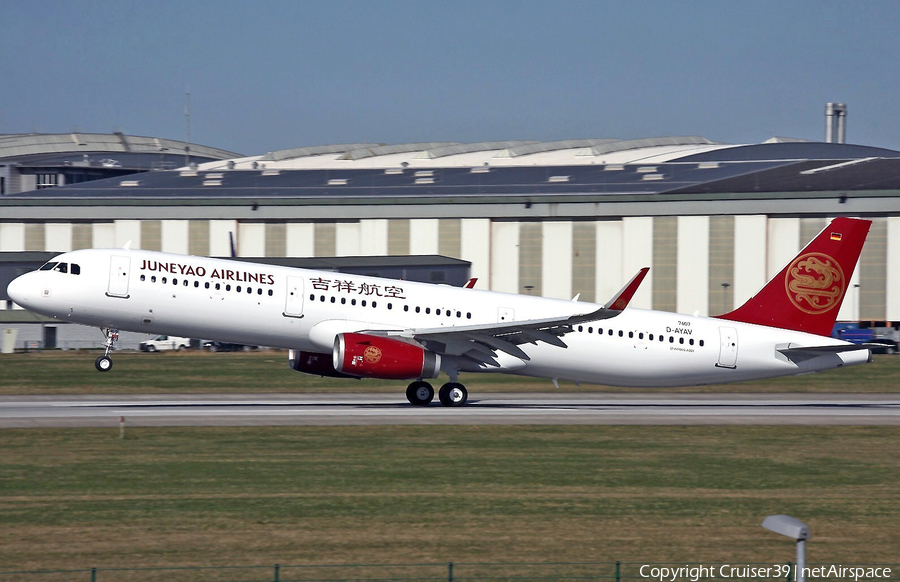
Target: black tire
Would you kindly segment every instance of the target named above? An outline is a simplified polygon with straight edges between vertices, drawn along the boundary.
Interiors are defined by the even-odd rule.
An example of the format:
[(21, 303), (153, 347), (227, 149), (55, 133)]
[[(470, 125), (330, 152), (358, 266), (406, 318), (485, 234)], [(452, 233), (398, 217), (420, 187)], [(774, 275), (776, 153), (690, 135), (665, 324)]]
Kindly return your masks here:
[(429, 383), (422, 381), (417, 381), (410, 384), (409, 385), (406, 391), (406, 395), (409, 402), (414, 405), (421, 406), (426, 406), (434, 399), (434, 389)]
[(152, 345), (149, 345), (146, 351), (152, 353), (157, 351), (156, 347)]
[(112, 369), (113, 364), (112, 359), (106, 356), (100, 356), (95, 361), (95, 366), (98, 371), (103, 372), (107, 372)]
[(439, 399), (444, 406), (463, 406), (467, 401), (468, 397), (467, 390), (462, 384), (452, 382), (443, 385), (439, 392)]

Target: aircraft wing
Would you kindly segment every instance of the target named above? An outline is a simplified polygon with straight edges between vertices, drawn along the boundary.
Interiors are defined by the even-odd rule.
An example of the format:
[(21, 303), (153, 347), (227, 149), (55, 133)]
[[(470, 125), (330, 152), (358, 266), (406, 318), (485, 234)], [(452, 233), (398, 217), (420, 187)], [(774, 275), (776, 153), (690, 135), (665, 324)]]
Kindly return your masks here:
[(615, 296), (603, 306), (591, 312), (551, 318), (504, 322), (476, 325), (388, 331), (378, 330), (362, 332), (413, 341), (432, 351), (445, 355), (464, 356), (478, 363), (499, 366), (495, 359), (498, 351), (527, 361), (531, 358), (518, 346), (527, 343), (536, 344), (540, 342), (563, 348), (568, 347), (560, 337), (572, 332), (575, 325), (612, 318), (618, 315), (625, 309), (650, 269), (645, 266)]

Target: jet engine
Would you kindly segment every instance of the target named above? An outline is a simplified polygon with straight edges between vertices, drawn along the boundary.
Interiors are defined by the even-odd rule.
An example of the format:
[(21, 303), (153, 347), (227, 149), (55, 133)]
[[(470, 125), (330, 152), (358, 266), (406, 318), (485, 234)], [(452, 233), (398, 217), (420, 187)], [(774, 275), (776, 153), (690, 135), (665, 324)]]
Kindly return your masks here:
[(440, 355), (413, 344), (385, 337), (354, 333), (340, 333), (335, 338), (333, 357), (333, 368), (338, 372), (350, 375), (384, 379), (412, 379), (437, 377), (440, 371), (441, 360)]
[(289, 364), (292, 369), (299, 372), (313, 375), (342, 378), (358, 378), (358, 376), (353, 376), (336, 371), (333, 366), (333, 354), (301, 351), (297, 350), (289, 350)]

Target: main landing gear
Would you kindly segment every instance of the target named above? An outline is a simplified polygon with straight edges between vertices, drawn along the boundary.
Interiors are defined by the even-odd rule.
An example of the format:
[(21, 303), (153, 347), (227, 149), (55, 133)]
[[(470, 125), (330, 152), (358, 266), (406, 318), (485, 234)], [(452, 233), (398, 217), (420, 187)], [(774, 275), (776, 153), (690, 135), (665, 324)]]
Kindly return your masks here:
[(106, 372), (110, 370), (113, 364), (112, 360), (109, 356), (110, 352), (115, 349), (115, 344), (119, 338), (119, 334), (118, 330), (108, 328), (104, 328), (102, 331), (106, 337), (105, 346), (105, 351), (104, 355), (96, 359), (95, 364), (96, 369), (101, 372)]
[[(438, 396), (441, 403), (445, 406), (460, 406), (466, 403), (468, 396), (465, 386), (456, 382), (450, 382), (442, 386), (439, 391)], [(420, 406), (427, 406), (434, 398), (435, 393), (433, 387), (427, 382), (419, 380), (411, 383), (407, 388), (406, 395), (410, 403)]]

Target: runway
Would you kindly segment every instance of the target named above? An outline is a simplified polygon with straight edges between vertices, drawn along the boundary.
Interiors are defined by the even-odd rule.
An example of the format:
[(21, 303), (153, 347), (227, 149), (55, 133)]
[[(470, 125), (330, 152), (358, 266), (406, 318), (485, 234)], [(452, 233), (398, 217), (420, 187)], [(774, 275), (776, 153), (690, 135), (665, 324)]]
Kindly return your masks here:
[(900, 395), (828, 394), (720, 394), (574, 393), (524, 394), (505, 393), (473, 395), (466, 406), (448, 409), (435, 402), (427, 407), (412, 407), (401, 394), (276, 394), (266, 395), (0, 396), (0, 428), (59, 427), (117, 427), (122, 416), (127, 426), (206, 426), (385, 425), (566, 424), (621, 425), (900, 425)]

